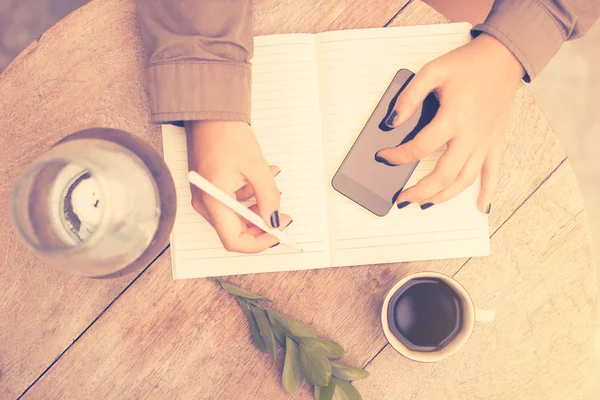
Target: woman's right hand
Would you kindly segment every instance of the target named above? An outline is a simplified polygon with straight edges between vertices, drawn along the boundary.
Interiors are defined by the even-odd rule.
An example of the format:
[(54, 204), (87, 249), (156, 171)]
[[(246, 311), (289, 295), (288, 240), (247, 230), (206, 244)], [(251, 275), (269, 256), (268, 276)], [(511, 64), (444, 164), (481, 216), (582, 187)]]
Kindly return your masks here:
[[(250, 208), (262, 217), (269, 227), (284, 229), (292, 222), (291, 216), (279, 213), (280, 201), (280, 192), (275, 183), (274, 176), (280, 171), (277, 167), (268, 165), (262, 153), (258, 142), (248, 124), (234, 121), (186, 121), (189, 168), (197, 172), (232, 197), (241, 202), (255, 196), (258, 204)], [(192, 207), (214, 227), (223, 245), (228, 251), (244, 253), (257, 253), (279, 244), (277, 238), (264, 232), (212, 197), (192, 185)]]

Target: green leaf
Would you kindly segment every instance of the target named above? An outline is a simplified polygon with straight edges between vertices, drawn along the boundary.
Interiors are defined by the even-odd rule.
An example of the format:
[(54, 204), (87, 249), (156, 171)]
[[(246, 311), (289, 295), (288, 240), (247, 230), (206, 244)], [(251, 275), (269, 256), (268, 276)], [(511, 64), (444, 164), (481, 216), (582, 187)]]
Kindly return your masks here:
[(327, 358), (308, 347), (300, 346), (300, 361), (302, 372), (308, 381), (312, 384), (318, 386), (327, 386), (331, 378), (331, 366), (330, 362)]
[[(281, 326), (270, 318), (269, 318), (271, 325), (275, 338), (279, 343), (282, 347), (286, 348), (286, 337), (285, 332)], [(267, 312), (268, 314), (268, 309)]]
[(301, 369), (300, 358), (300, 350), (298, 345), (291, 339), (286, 337), (286, 353), (282, 377), (282, 384), (286, 391), (291, 394), (295, 393), (302, 383), (304, 377)]
[(265, 344), (268, 351), (272, 357), (272, 362), (275, 363), (276, 359), (276, 345), (274, 335), (271, 326), (264, 309), (252, 306), (250, 307), (257, 322), (260, 332), (260, 334)]
[(333, 396), (332, 400), (349, 400), (344, 391), (337, 386)]
[(314, 350), (320, 354), (330, 359), (336, 359), (340, 358), (344, 356), (344, 349), (338, 344), (332, 341), (324, 339), (319, 338), (305, 337), (298, 338), (299, 344), (310, 348)]
[(334, 380), (330, 378), (330, 381), (328, 385), (324, 387), (320, 387), (318, 391), (318, 396), (317, 400), (332, 400), (336, 389), (336, 384)]
[(272, 303), (272, 301), (265, 297), (254, 294), (248, 291), (238, 287), (232, 285), (225, 282), (221, 281), (215, 279), (216, 282), (225, 290), (230, 294), (239, 297), (250, 300), (261, 301), (267, 301)]
[(288, 336), (301, 337), (316, 337), (316, 330), (312, 327), (304, 323), (282, 315), (274, 311), (267, 309), (267, 312), (270, 320), (275, 324), (275, 323), (282, 327)]
[(332, 397), (336, 400), (362, 400), (361, 396), (357, 389), (348, 381), (332, 378), (332, 381), (335, 381), (336, 387), (336, 391), (335, 393), (337, 396)]
[(334, 377), (344, 380), (349, 381), (353, 381), (367, 378), (370, 374), (365, 370), (352, 367), (339, 363), (335, 362), (331, 362), (332, 368), (332, 373)]
[(235, 298), (247, 319), (250, 326), (253, 338), (254, 343), (258, 350), (262, 352), (268, 352), (264, 341), (260, 334), (260, 330), (256, 320), (253, 314), (250, 309), (249, 305), (243, 300), (239, 298)]

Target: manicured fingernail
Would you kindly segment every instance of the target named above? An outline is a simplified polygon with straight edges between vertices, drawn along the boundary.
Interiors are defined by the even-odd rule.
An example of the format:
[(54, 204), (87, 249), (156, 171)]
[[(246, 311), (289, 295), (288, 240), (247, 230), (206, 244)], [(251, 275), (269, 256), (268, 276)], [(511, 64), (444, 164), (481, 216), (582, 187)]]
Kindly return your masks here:
[(487, 214), (489, 215), (491, 211), (491, 202), (488, 206), (486, 213)]
[(397, 208), (400, 209), (401, 209), (411, 204), (411, 202), (409, 201), (406, 201), (402, 202), (398, 204), (397, 203)]
[(280, 243), (277, 243), (269, 247), (272, 248), (276, 247), (280, 245)]
[(388, 166), (398, 166), (389, 162), (384, 158), (376, 154), (375, 156), (375, 160), (380, 163), (382, 163)]
[(291, 220), (285, 227), (284, 229), (288, 227), (292, 224), (293, 220)]
[(279, 228), (280, 226), (280, 222), (279, 213), (280, 212), (276, 211), (271, 215), (270, 220), (271, 226), (274, 228)]
[(398, 114), (396, 110), (393, 110), (391, 114), (388, 117), (385, 122), (387, 126), (392, 127), (393, 127), (398, 118)]
[(435, 205), (432, 203), (427, 203), (419, 206), (423, 210), (425, 210)]

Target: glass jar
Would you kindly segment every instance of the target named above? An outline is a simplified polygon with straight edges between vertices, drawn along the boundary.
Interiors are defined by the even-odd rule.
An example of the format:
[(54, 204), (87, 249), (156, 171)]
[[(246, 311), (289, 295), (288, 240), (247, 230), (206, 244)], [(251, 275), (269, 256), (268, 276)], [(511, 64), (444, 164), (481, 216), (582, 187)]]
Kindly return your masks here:
[[(144, 254), (156, 238), (161, 219), (161, 194), (156, 180), (147, 164), (147, 160), (143, 160), (129, 148), (115, 141), (102, 138), (101, 130), (96, 130), (96, 135), (78, 135), (75, 139), (63, 140), (28, 167), (19, 179), (14, 189), (11, 204), (11, 215), (14, 226), (19, 234), (40, 259), (65, 271), (89, 277), (109, 276), (130, 266)], [(127, 133), (111, 130), (103, 130), (118, 136)], [(172, 223), (167, 232), (162, 234), (163, 239), (168, 236)], [(172, 203), (170, 214), (175, 214)], [(151, 157), (156, 161), (158, 154)], [(126, 139), (133, 140), (130, 134)], [(151, 148), (144, 144), (146, 150)]]

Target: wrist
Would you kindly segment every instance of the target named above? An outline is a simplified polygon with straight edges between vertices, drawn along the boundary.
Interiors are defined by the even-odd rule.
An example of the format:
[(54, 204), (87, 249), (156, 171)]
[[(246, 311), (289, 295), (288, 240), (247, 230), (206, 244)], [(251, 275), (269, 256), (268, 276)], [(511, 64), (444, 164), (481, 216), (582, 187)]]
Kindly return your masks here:
[(216, 133), (221, 132), (229, 128), (234, 128), (238, 126), (248, 125), (244, 122), (236, 121), (202, 120), (196, 120), (194, 121), (185, 121), (185, 129), (187, 134), (197, 136), (209, 135), (212, 133)]
[(489, 61), (503, 66), (509, 75), (520, 81), (525, 76), (526, 72), (522, 64), (512, 52), (500, 41), (494, 37), (486, 33), (482, 33), (473, 40), (477, 46), (481, 46), (484, 50), (485, 57), (490, 59)]

